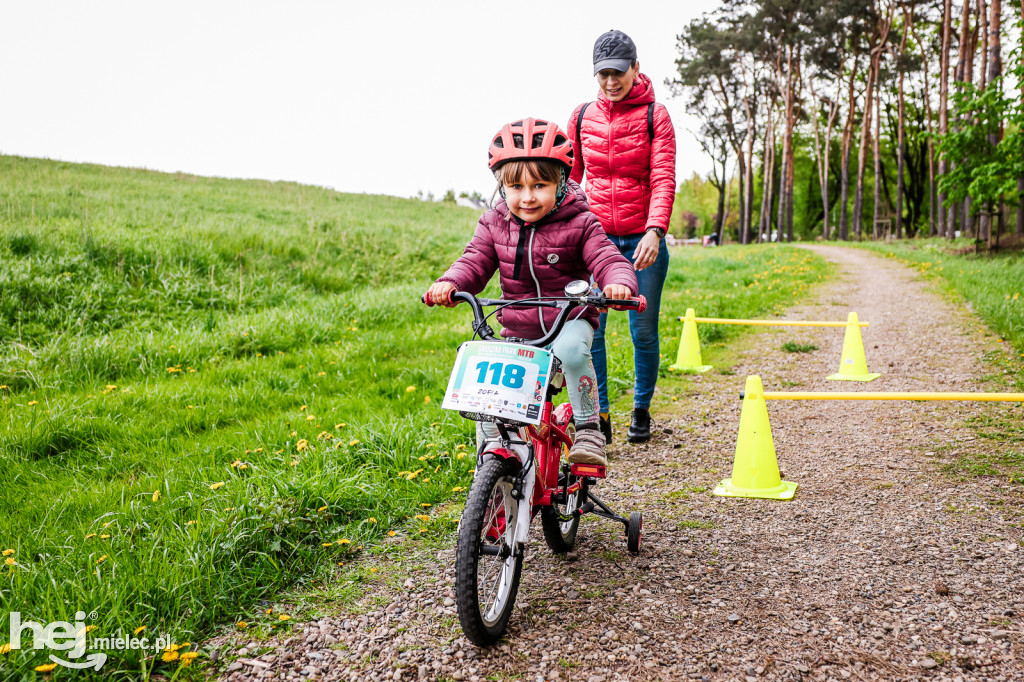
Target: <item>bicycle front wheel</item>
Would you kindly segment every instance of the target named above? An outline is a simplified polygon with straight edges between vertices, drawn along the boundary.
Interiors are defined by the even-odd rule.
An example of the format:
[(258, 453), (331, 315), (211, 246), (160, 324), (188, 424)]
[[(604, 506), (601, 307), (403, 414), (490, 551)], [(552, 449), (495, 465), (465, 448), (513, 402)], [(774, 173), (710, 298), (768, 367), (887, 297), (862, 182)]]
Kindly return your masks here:
[(514, 464), (497, 456), (486, 462), (476, 473), (459, 527), (456, 561), (456, 593), (458, 612), (463, 630), (469, 640), (480, 646), (488, 646), (498, 641), (505, 632), (513, 609), (521, 575), (523, 555), (515, 546), (519, 502), (512, 497), (516, 469)]

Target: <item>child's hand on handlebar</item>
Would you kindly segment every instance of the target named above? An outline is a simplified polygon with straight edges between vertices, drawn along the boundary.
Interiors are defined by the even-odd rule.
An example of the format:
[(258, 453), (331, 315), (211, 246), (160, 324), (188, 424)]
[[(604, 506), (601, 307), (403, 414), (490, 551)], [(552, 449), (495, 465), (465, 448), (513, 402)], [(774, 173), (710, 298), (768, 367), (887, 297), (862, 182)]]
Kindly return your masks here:
[(447, 307), (453, 307), (457, 304), (452, 300), (452, 294), (456, 291), (456, 287), (450, 282), (436, 282), (430, 286), (423, 298), (424, 303), (429, 306), (440, 305)]
[(603, 294), (606, 298), (614, 300), (626, 300), (632, 298), (632, 293), (629, 288), (623, 285), (615, 284), (609, 284), (604, 287), (602, 291)]

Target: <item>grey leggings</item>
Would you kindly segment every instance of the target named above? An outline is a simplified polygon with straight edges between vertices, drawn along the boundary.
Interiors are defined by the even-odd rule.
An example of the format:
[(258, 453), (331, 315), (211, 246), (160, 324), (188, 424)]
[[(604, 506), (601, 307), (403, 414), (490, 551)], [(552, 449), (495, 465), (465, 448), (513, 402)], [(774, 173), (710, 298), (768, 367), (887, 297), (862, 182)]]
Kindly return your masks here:
[[(596, 374), (591, 355), (591, 346), (595, 331), (588, 321), (578, 319), (567, 322), (560, 334), (548, 348), (561, 362), (569, 400), (572, 406), (576, 425), (597, 423), (599, 412)], [(481, 430), (487, 439), (497, 438), (497, 429), (489, 422), (478, 422), (478, 438)]]

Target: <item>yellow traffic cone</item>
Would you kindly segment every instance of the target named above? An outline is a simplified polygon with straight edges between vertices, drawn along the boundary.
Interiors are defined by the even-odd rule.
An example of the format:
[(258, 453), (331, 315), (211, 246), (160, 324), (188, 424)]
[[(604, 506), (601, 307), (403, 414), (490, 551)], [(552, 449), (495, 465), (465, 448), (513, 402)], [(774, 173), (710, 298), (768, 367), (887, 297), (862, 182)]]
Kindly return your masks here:
[(744, 392), (732, 477), (724, 480), (713, 490), (713, 495), (722, 496), (758, 498), (785, 500), (794, 498), (797, 484), (781, 479), (760, 376), (748, 376)]
[(685, 371), (702, 373), (711, 369), (712, 365), (703, 365), (702, 360), (698, 333), (695, 318), (695, 310), (689, 307), (686, 312), (676, 364), (670, 366), (669, 370), (678, 371)]
[(830, 376), (826, 379), (867, 382), (877, 378), (882, 374), (868, 372), (857, 312), (850, 312), (848, 317), (839, 372)]

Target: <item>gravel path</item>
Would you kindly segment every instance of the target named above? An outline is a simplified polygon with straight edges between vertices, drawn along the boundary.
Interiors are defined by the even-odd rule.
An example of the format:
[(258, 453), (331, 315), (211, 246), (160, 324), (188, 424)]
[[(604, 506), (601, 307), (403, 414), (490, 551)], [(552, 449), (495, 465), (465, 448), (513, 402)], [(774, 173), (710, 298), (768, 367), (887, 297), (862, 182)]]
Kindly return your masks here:
[[(976, 415), (1021, 415), (1021, 407), (1000, 403), (772, 401), (768, 406), (778, 457), (786, 479), (800, 484), (791, 502), (712, 497), (709, 490), (730, 474), (740, 413), (738, 395), (748, 374), (760, 374), (766, 390), (875, 391), (917, 390), (1006, 391), (983, 376), (993, 373), (981, 356), (1004, 351), (967, 310), (945, 302), (901, 264), (852, 248), (808, 247), (839, 265), (842, 275), (812, 303), (789, 310), (789, 319), (844, 320), (851, 309), (871, 324), (863, 333), (869, 369), (884, 376), (867, 384), (824, 380), (837, 369), (843, 341), (842, 329), (765, 328), (739, 342), (744, 349), (731, 375), (716, 371), (694, 378), (691, 396), (670, 407), (655, 408), (657, 435), (646, 446), (614, 445), (610, 478), (598, 490), (617, 511), (641, 510), (645, 513), (644, 546), (639, 558), (626, 553), (621, 527), (599, 519), (585, 519), (577, 552), (561, 559), (546, 549), (536, 523), (508, 640), (491, 650), (476, 649), (460, 634), (453, 598), (453, 548), (414, 557), (402, 579), (376, 582), (371, 592), (341, 613), (297, 626), (286, 641), (221, 640), (221, 674), (225, 679), (506, 680), (1024, 680), (1024, 517), (1021, 488), (994, 477), (957, 481), (940, 470), (960, 452), (1012, 448), (1013, 444), (985, 441), (964, 421)], [(820, 349), (810, 353), (784, 353), (784, 342), (814, 343)]]

